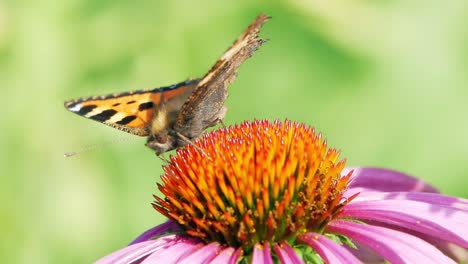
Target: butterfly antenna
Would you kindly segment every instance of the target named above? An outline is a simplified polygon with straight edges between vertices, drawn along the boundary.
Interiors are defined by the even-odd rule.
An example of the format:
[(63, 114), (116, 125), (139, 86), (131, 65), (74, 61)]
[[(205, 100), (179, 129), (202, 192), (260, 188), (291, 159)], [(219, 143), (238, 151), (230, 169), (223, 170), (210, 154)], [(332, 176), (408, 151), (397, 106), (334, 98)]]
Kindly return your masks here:
[(120, 138), (113, 140), (109, 142), (106, 142), (102, 144), (96, 144), (87, 146), (81, 149), (81, 150), (69, 152), (64, 153), (63, 156), (66, 158), (72, 157), (85, 152), (91, 151), (97, 149), (99, 149), (105, 146), (118, 143), (130, 141), (131, 140), (135, 138), (130, 138), (126, 137), (128, 138)]

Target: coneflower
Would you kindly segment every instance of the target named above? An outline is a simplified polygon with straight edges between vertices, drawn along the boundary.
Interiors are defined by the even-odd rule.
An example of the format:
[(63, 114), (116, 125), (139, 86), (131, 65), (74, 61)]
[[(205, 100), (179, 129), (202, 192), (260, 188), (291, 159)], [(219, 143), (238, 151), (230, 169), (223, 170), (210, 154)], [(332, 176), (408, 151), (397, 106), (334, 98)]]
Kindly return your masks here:
[(180, 150), (164, 168), (165, 172), (159, 189), (164, 196), (156, 197), (152, 207), (167, 217), (169, 221), (145, 232), (128, 246), (101, 259), (98, 263), (355, 263), (367, 262), (414, 263), (453, 263), (467, 258), (468, 238), (468, 200), (438, 194), (435, 188), (413, 177), (391, 170), (372, 168), (345, 168), (345, 160), (339, 160), (339, 151), (327, 147), (326, 141), (309, 126), (288, 121), (283, 122), (253, 121), (207, 133), (200, 139)]

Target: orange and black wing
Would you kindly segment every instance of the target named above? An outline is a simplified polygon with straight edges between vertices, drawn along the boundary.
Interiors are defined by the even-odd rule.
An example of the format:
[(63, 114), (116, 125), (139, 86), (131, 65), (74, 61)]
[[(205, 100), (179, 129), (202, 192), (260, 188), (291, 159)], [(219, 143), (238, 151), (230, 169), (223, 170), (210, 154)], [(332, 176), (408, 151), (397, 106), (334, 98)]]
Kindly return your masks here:
[(87, 98), (82, 98), (65, 102), (65, 107), (70, 111), (82, 116), (102, 123), (132, 134), (142, 136), (149, 136), (149, 128), (154, 112), (163, 104), (166, 111), (175, 113), (179, 112), (181, 107), (194, 90), (200, 80), (188, 80), (171, 86), (158, 88), (150, 90), (144, 90)]
[(198, 84), (193, 93), (182, 107), (175, 124), (174, 129), (178, 132), (189, 138), (197, 137), (208, 127), (215, 125), (224, 118), (226, 110), (224, 103), (228, 95), (227, 90), (228, 86), (235, 80), (238, 69), (242, 63), (252, 55), (266, 40), (258, 37), (261, 26), (271, 17), (269, 17), (261, 13), (236, 40)]

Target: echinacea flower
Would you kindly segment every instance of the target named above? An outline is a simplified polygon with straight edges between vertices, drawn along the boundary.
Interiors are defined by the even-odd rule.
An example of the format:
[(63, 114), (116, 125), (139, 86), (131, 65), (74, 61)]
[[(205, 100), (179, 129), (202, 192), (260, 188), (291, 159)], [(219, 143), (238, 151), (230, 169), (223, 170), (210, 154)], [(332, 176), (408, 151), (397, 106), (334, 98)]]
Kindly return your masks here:
[(163, 169), (162, 184), (158, 186), (164, 197), (155, 196), (154, 208), (171, 220), (145, 232), (128, 246), (101, 259), (98, 263), (351, 263), (371, 262), (376, 263), (386, 261), (393, 263), (454, 263), (459, 260), (466, 260), (468, 244), (468, 200), (438, 194), (435, 188), (410, 176), (391, 170), (372, 168), (345, 168), (345, 160), (339, 160), (339, 151), (328, 148), (325, 140), (309, 126), (288, 121), (283, 122), (253, 121), (207, 133), (203, 138), (180, 150)]

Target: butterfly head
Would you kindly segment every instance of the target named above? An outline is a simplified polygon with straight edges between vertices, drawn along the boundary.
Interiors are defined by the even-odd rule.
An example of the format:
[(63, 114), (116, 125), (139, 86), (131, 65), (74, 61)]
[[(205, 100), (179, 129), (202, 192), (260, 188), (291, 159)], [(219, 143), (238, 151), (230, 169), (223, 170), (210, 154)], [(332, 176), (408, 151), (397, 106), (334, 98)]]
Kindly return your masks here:
[(159, 155), (175, 148), (176, 146), (176, 142), (173, 136), (170, 135), (166, 133), (161, 133), (157, 134), (154, 134), (149, 136), (147, 141), (146, 146), (155, 151), (156, 154)]

